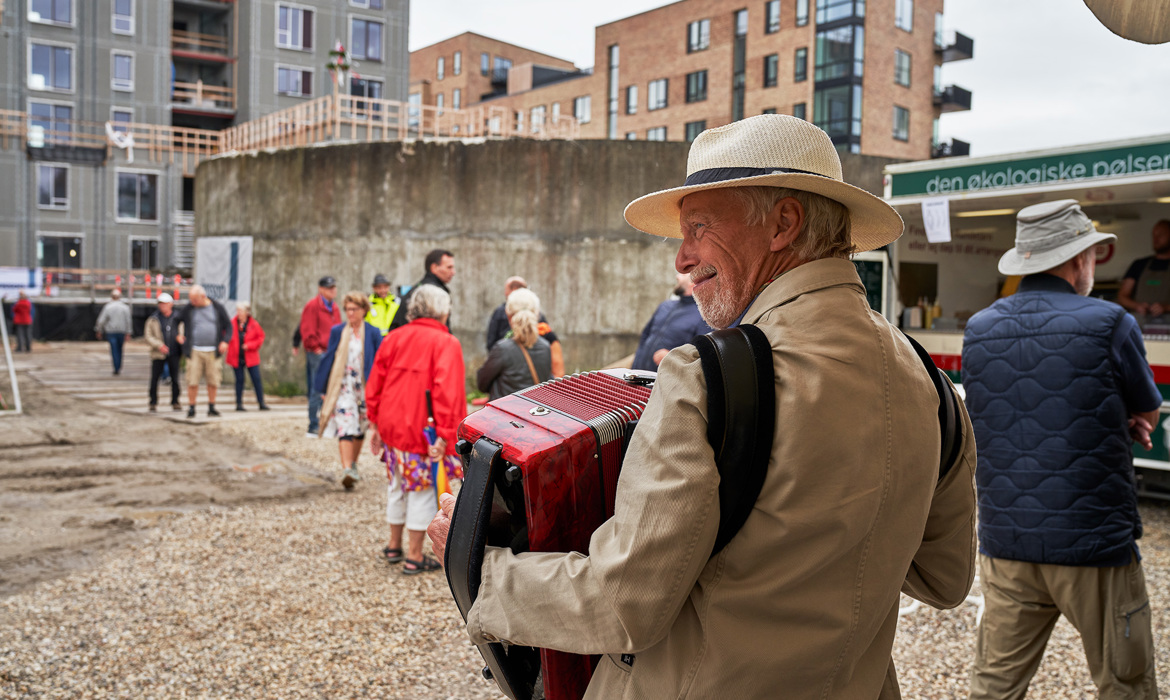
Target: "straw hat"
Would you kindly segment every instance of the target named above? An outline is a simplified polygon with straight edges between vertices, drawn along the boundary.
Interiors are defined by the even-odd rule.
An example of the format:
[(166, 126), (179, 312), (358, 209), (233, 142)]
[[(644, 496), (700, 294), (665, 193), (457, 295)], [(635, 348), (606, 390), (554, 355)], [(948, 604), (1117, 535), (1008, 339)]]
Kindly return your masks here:
[(828, 135), (809, 122), (792, 116), (767, 114), (755, 116), (701, 133), (692, 144), (688, 158), (686, 182), (683, 186), (648, 194), (633, 201), (625, 208), (625, 219), (634, 227), (644, 232), (665, 237), (680, 238), (680, 201), (687, 195), (698, 191), (728, 187), (761, 186), (783, 187), (820, 194), (847, 207), (851, 222), (851, 238), (858, 251), (873, 250), (896, 240), (903, 232), (903, 223), (897, 212), (883, 200), (843, 181), (840, 160)]
[(1090, 219), (1083, 213), (1076, 200), (1066, 199), (1033, 205), (1020, 210), (1017, 215), (1016, 245), (1002, 256), (998, 265), (999, 272), (1006, 275), (1026, 275), (1046, 271), (1058, 266), (1095, 245), (1116, 240), (1116, 235), (1096, 231)]

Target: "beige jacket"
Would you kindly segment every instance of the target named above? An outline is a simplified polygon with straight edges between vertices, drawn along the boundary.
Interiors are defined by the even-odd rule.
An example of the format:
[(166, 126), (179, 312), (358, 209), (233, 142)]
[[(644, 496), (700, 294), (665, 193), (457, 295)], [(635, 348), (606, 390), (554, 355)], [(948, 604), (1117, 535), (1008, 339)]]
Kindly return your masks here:
[[(696, 349), (689, 344), (672, 351), (660, 366), (657, 383), (625, 459), (617, 489), (615, 515), (593, 534), (588, 554), (512, 553), (506, 549), (488, 548), (479, 597), (468, 616), (467, 629), (474, 642), (499, 640), (582, 653), (605, 653), (589, 686), (588, 698), (898, 698), (891, 656), (900, 590), (939, 608), (961, 604), (974, 577), (974, 440), (964, 412), (964, 455), (947, 477), (939, 483), (938, 399), (915, 353), (898, 331), (870, 309), (851, 261), (834, 259), (805, 264), (779, 277), (751, 304), (743, 322), (758, 324), (772, 343), (776, 377), (777, 426), (769, 472), (755, 508), (740, 532), (716, 558), (708, 558), (718, 529), (718, 475), (706, 434), (706, 389)], [(633, 665), (622, 663), (622, 653), (635, 653)]]
[[(164, 345), (163, 333), (158, 318), (152, 313), (145, 322), (144, 331), (144, 337), (150, 348), (150, 358), (153, 360), (160, 360), (166, 357), (161, 350)], [(184, 335), (185, 331), (184, 324), (179, 323), (177, 334)], [(178, 351), (181, 355), (181, 350)]]

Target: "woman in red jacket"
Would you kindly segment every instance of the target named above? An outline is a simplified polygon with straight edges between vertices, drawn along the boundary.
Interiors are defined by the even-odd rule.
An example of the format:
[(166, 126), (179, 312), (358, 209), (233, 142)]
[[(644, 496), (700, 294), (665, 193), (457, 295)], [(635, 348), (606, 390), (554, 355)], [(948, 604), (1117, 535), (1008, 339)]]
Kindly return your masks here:
[(250, 316), (250, 304), (246, 302), (236, 302), (237, 315), (232, 321), (232, 330), (226, 355), (227, 363), (234, 369), (235, 377), (236, 411), (245, 411), (242, 399), (245, 383), (245, 369), (251, 378), (260, 410), (270, 410), (265, 403), (259, 365), (259, 351), (265, 339), (265, 334), (259, 323)]
[(17, 352), (31, 352), (31, 336), (32, 322), (31, 303), (25, 291), (20, 291), (18, 301), (12, 306), (12, 316), (17, 342)]
[[(390, 481), (388, 492), (387, 521), (390, 525), (390, 540), (383, 553), (390, 564), (403, 561), (402, 530), (409, 532), (403, 572), (408, 575), (441, 569), (434, 557), (423, 555), (422, 547), (426, 529), (437, 510), (435, 484), (431, 472), (432, 461), (438, 460), (450, 484), (463, 478), (461, 464), (454, 449), (457, 427), (467, 413), (464, 363), (460, 344), (445, 325), (450, 309), (450, 295), (435, 285), (422, 284), (413, 291), (406, 311), (410, 322), (385, 335), (376, 356), (365, 391), (369, 420), (377, 428), (370, 445), (375, 455), (383, 455)], [(432, 446), (424, 433), (428, 420), (426, 392), (431, 391), (437, 440)]]

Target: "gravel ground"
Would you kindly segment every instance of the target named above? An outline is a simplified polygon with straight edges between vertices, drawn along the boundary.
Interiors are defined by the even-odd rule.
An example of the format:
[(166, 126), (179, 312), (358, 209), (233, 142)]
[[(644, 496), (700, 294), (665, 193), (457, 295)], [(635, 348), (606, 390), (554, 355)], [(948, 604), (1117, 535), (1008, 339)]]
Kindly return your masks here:
[[(480, 659), (461, 631), (461, 622), (441, 573), (407, 577), (378, 558), (386, 536), (384, 475), (368, 452), (358, 466), (364, 478), (353, 494), (338, 490), (302, 501), (253, 505), (176, 516), (161, 524), (143, 540), (113, 554), (95, 568), (42, 584), (0, 601), (0, 695), (7, 697), (209, 697), (340, 698), (372, 696), (394, 698), (492, 698), (494, 686), (479, 678)], [(943, 613), (923, 607), (902, 618), (894, 651), (904, 697), (910, 698), (965, 698), (969, 663), (973, 653), (976, 607), (970, 603)], [(1147, 536), (1142, 542), (1154, 619), (1162, 693), (1169, 693), (1170, 605), (1170, 507), (1148, 503), (1143, 505)], [(1029, 695), (1034, 698), (1092, 698), (1095, 694), (1076, 632), (1063, 620), (1057, 627)], [(287, 457), (336, 475), (336, 442), (304, 440), (299, 418), (218, 426), (212, 429), (240, 434), (257, 449), (283, 452)]]

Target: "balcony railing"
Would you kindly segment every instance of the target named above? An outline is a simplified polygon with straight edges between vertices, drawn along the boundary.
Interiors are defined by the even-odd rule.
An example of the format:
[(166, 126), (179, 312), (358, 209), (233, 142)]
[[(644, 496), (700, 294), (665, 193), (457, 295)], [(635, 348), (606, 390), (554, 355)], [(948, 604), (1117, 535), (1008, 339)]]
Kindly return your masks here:
[(934, 96), (934, 105), (940, 107), (943, 113), (970, 110), (971, 108), (972, 93), (970, 91), (958, 86), (953, 85), (945, 87), (941, 90), (936, 90)]
[(969, 59), (973, 57), (973, 39), (959, 32), (954, 32), (954, 39), (949, 45), (940, 37), (936, 37), (935, 44), (935, 52), (940, 55), (943, 62), (948, 62)]
[(99, 300), (107, 298), (114, 289), (120, 289), (126, 301), (152, 302), (160, 292), (168, 292), (176, 301), (187, 296), (194, 280), (185, 278), (178, 275), (166, 276), (157, 271), (141, 270), (72, 268), (46, 267), (42, 268), (44, 296), (65, 298)]
[(179, 30), (172, 30), (171, 37), (172, 50), (211, 55), (224, 58), (229, 57), (229, 40), (227, 36), (204, 34)]
[(957, 139), (953, 139), (949, 142), (936, 143), (932, 147), (932, 158), (938, 158), (970, 156), (970, 143)]
[(196, 110), (220, 112), (235, 112), (236, 91), (234, 87), (207, 85), (200, 81), (194, 83), (182, 82), (174, 82), (172, 86), (172, 102), (176, 105), (180, 105)]

